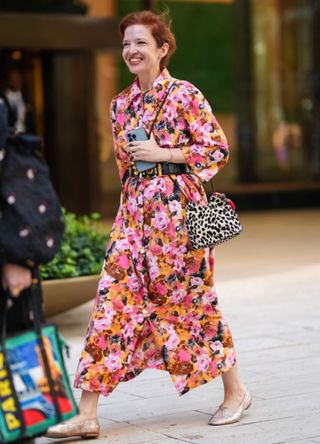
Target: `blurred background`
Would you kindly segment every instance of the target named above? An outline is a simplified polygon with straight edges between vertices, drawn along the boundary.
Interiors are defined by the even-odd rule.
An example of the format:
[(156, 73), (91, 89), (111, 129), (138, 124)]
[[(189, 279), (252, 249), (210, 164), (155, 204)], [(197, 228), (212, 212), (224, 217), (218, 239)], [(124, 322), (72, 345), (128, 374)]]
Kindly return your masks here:
[(230, 194), (240, 209), (269, 209), (320, 206), (320, 0), (47, 0), (0, 0), (0, 89), (12, 101), (17, 91), (22, 93), (22, 112), (19, 123), (21, 130), (34, 131), (44, 136), (46, 154), (55, 186), (65, 208), (80, 214), (97, 210), (105, 217), (114, 217), (119, 204), (120, 183), (114, 159), (109, 117), (110, 99), (133, 80), (121, 59), (121, 41), (118, 31), (119, 18), (135, 10), (153, 8), (170, 10), (173, 30), (177, 39), (178, 49), (168, 68), (173, 76), (194, 83), (208, 99), (229, 140), (231, 152), (230, 163), (215, 180), (216, 189)]

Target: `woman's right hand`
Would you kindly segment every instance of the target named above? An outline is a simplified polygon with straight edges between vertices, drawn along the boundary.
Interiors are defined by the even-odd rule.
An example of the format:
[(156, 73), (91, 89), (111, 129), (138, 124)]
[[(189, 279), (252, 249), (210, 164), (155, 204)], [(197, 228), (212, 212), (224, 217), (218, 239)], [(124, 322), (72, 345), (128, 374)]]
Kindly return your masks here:
[(24, 267), (14, 264), (4, 264), (2, 267), (2, 285), (4, 289), (10, 291), (11, 295), (15, 297), (19, 296), (22, 291), (27, 288), (31, 286), (32, 282), (32, 278), (31, 271)]

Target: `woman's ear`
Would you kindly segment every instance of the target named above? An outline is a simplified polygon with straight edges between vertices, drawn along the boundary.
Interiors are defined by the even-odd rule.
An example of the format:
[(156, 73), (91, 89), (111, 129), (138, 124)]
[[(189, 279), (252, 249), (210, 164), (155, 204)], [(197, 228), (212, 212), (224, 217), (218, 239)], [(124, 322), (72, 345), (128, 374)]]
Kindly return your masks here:
[(161, 59), (166, 56), (169, 50), (169, 44), (166, 42), (165, 42), (160, 49), (160, 57)]

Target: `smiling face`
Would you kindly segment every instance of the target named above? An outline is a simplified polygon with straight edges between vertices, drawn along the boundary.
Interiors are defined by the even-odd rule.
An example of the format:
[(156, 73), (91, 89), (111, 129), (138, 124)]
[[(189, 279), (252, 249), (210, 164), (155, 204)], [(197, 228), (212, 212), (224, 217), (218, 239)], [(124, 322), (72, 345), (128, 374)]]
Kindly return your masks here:
[(158, 46), (156, 41), (148, 27), (140, 24), (136, 24), (126, 28), (124, 35), (122, 56), (131, 73), (138, 75), (139, 77), (149, 75), (153, 75), (157, 76), (160, 72), (160, 61), (166, 54), (168, 50), (168, 45), (166, 42), (160, 49)]

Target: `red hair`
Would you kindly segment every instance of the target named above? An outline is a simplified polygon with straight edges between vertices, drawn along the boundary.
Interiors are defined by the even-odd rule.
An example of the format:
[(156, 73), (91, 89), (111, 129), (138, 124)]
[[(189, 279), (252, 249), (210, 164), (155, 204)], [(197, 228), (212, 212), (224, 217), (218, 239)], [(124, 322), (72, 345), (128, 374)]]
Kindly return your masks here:
[(160, 64), (160, 69), (163, 70), (167, 66), (172, 55), (176, 49), (176, 42), (175, 37), (171, 30), (170, 25), (170, 20), (167, 13), (164, 13), (160, 15), (155, 14), (151, 11), (145, 10), (147, 11), (143, 11), (131, 13), (124, 17), (121, 21), (119, 27), (122, 38), (123, 39), (126, 28), (133, 25), (138, 25), (136, 24), (147, 26), (150, 30), (157, 43), (157, 47), (161, 48), (165, 42), (169, 45), (169, 49), (167, 54), (161, 59)]

